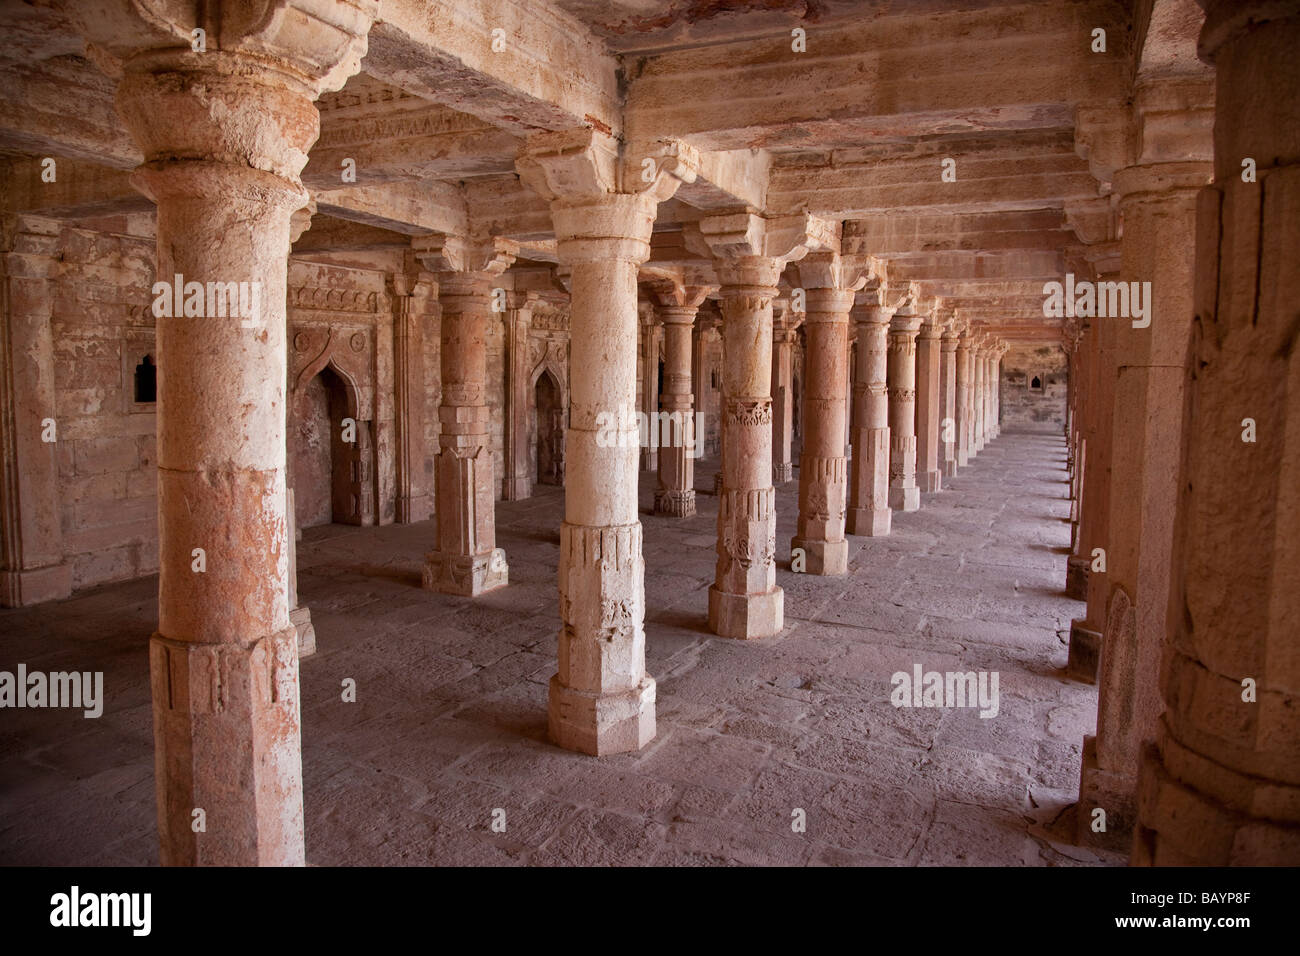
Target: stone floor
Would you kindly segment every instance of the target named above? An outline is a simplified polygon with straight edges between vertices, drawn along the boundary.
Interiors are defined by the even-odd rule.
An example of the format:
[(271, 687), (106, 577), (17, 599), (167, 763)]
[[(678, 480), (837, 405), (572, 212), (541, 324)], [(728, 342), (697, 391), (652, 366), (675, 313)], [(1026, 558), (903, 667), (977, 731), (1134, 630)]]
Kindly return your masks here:
[[(300, 588), (316, 627), (319, 652), (302, 666), (303, 764), (308, 861), (318, 864), (901, 864), (1068, 865), (1124, 862), (1069, 845), (1082, 739), (1095, 725), (1096, 689), (1063, 679), (1068, 625), (1083, 607), (1063, 596), (1068, 511), (1064, 440), (1054, 434), (1004, 434), (914, 514), (896, 514), (891, 537), (850, 539), (850, 577), (830, 580), (778, 570), (785, 593), (787, 629), (777, 638), (747, 643), (717, 638), (705, 630), (716, 512), (711, 461), (698, 462), (699, 516), (681, 521), (650, 515), (652, 476), (643, 477), (648, 671), (658, 680), (658, 736), (642, 753), (596, 759), (559, 750), (545, 743), (547, 681), (555, 669), (559, 488), (498, 506), (498, 542), (509, 555), (511, 587), (471, 602), (419, 590), (421, 555), (433, 539), (429, 525), (308, 529), (299, 550)], [(156, 864), (152, 739), (146, 644), (155, 619), (156, 577), (89, 591), (52, 606), (0, 612), (0, 670), (104, 670), (106, 706), (97, 721), (59, 710), (5, 710), (0, 725), (0, 862), (11, 864)], [(1000, 713), (990, 720), (961, 709), (896, 709), (889, 703), (890, 674), (923, 669), (999, 672)], [(786, 551), (794, 531), (796, 481), (779, 489), (778, 551)], [(345, 678), (356, 680), (357, 702), (342, 702)], [(806, 811), (806, 833), (792, 832), (795, 807)], [(496, 809), (504, 810), (505, 832), (491, 829)]]

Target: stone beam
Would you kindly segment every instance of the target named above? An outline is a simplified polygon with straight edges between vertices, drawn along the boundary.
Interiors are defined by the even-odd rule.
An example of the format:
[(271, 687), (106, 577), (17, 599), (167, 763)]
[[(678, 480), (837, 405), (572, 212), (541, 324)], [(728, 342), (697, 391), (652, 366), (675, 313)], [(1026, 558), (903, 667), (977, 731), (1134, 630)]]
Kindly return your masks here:
[[(876, 138), (914, 135), (918, 129), (950, 132), (1067, 126), (1079, 101), (1122, 100), (1130, 75), (1125, 4), (1110, 0), (1068, 4), (1025, 3), (956, 11), (929, 17), (920, 29), (914, 16), (886, 15), (839, 26), (809, 27), (806, 53), (793, 52), (790, 32), (652, 56), (629, 65), (628, 134), (683, 137), (702, 150), (754, 147), (851, 145)], [(1107, 53), (1091, 53), (1092, 30), (1101, 26), (1108, 33)]]
[(1063, 212), (1055, 208), (1034, 209), (968, 214), (928, 213), (900, 214), (849, 221), (844, 224), (843, 247), (845, 255), (860, 254), (881, 257), (919, 253), (966, 251), (979, 252), (1026, 249), (1059, 249), (1078, 240), (1066, 227)]
[(763, 150), (745, 150), (699, 153), (697, 181), (680, 186), (674, 200), (704, 212), (715, 212), (743, 206), (758, 209), (765, 208), (771, 161), (770, 154)]
[(320, 212), (338, 218), (408, 235), (422, 235), (432, 232), (463, 234), (468, 233), (468, 220), (464, 192), (456, 185), (434, 182), (394, 182), (317, 191), (314, 195)]
[(1052, 251), (1013, 250), (994, 253), (923, 253), (888, 258), (887, 274), (890, 279), (905, 281), (919, 280), (1042, 279), (1059, 278), (1064, 272), (1062, 254)]
[(7, 163), (2, 209), (10, 213), (33, 213), (55, 219), (77, 219), (153, 211), (154, 204), (130, 184), (129, 173), (123, 170), (69, 158), (57, 158), (53, 167), (54, 181), (48, 182), (41, 177), (45, 167), (39, 158), (16, 158)]
[[(16, 60), (7, 58), (0, 62), (0, 149), (42, 157), (47, 156), (73, 158), (129, 171), (143, 160), (114, 110), (114, 83), (83, 57), (70, 55), (41, 60)], [(31, 10), (26, 4), (11, 5)]]
[[(504, 176), (482, 177), (471, 180), (463, 186), (474, 234), (503, 236), (521, 243), (521, 253), (533, 257), (526, 249), (534, 248), (539, 241), (550, 241), (553, 245), (554, 229), (548, 203), (514, 174)], [(552, 248), (548, 261), (554, 260), (554, 252)]]
[(780, 159), (772, 171), (767, 206), (775, 215), (807, 210), (835, 218), (858, 218), (902, 211), (943, 209), (953, 213), (977, 213), (1061, 205), (1063, 200), (1095, 198), (1099, 188), (1086, 163), (1070, 150), (1038, 156), (1019, 156), (1012, 150), (956, 158), (956, 181), (942, 182), (942, 156), (881, 160), (877, 155), (846, 150), (829, 153), (793, 154)]
[[(617, 136), (622, 133), (618, 63), (580, 21), (547, 2), (515, 0), (384, 0), (379, 19), (369, 33), (369, 48), (362, 67), (367, 74), (393, 86), (472, 115), (520, 136), (540, 129), (559, 130), (590, 124)], [(493, 50), (494, 32), (501, 29), (499, 50)]]
[(355, 183), (361, 185), (408, 179), (434, 179), (455, 180), (483, 175), (513, 173), (519, 138), (476, 117), (411, 97), (417, 107), (401, 109), (382, 108), (364, 116), (335, 119), (329, 111), (322, 111), (322, 134), (312, 149), (302, 179), (311, 188), (327, 188), (343, 186), (343, 173), (349, 165), (355, 172)]

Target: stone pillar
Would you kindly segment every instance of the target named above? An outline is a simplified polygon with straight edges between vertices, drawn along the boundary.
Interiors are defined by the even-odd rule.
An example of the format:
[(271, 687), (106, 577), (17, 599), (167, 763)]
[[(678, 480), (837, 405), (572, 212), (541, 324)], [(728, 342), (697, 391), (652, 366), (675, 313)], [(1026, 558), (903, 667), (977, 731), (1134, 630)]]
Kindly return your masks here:
[(867, 292), (867, 300), (856, 315), (857, 365), (853, 399), (856, 405), (855, 424), (852, 436), (853, 454), (850, 478), (847, 530), (854, 535), (880, 536), (890, 534), (892, 512), (889, 503), (890, 450), (889, 403), (887, 392), (887, 339), (892, 311), (881, 302), (882, 289)]
[(0, 606), (17, 607), (70, 596), (72, 588), (72, 565), (64, 560), (57, 460), (60, 423), (56, 411), (50, 279), (58, 274), (58, 224), (51, 221), (24, 217), (4, 220), (3, 252), (0, 256), (0, 324), (0, 441), (0, 501), (5, 517), (0, 524)]
[[(647, 303), (643, 310), (639, 309), (640, 325), (640, 391), (642, 403), (641, 409), (652, 430), (657, 421), (660, 404), (659, 383), (659, 358), (663, 329), (652, 305)], [(642, 471), (654, 472), (658, 470), (659, 453), (657, 440), (651, 440), (640, 449)]]
[(793, 352), (797, 337), (798, 317), (790, 311), (788, 302), (781, 302), (774, 319), (772, 380), (773, 400), (773, 480), (777, 485), (793, 480), (792, 442), (794, 404), (793, 387)]
[(1067, 561), (1065, 594), (1072, 599), (1086, 601), (1091, 562), (1089, 551), (1084, 544), (1084, 535), (1088, 529), (1084, 522), (1084, 504), (1088, 490), (1086, 482), (1088, 452), (1093, 433), (1092, 422), (1095, 417), (1094, 400), (1096, 373), (1096, 328), (1094, 319), (1081, 319), (1080, 324), (1080, 337), (1076, 356), (1077, 384), (1074, 390), (1076, 411), (1072, 418), (1075, 430), (1076, 447), (1072, 477), (1072, 521), (1071, 554)]
[(389, 282), (393, 305), (394, 430), (395, 494), (395, 522), (405, 524), (426, 520), (432, 512), (432, 497), (424, 484), (425, 441), (424, 437), (423, 394), (424, 377), (422, 316), (419, 304), (431, 291), (429, 274), (412, 269), (393, 273)]
[(783, 590), (775, 584), (775, 491), (772, 484), (772, 401), (771, 397), (772, 303), (785, 262), (803, 256), (814, 242), (838, 241), (829, 224), (808, 216), (768, 221), (750, 213), (704, 219), (687, 241), (697, 240), (712, 253), (720, 287), (724, 337), (722, 486), (719, 505), (716, 578), (709, 592), (709, 628), (721, 636), (749, 639), (776, 635), (783, 627)]
[(988, 440), (993, 441), (997, 436), (997, 384), (998, 371), (1002, 366), (1001, 352), (1003, 344), (999, 341), (988, 355)]
[(503, 496), (504, 500), (521, 500), (531, 496), (533, 480), (530, 458), (529, 408), (530, 404), (529, 331), (536, 294), (512, 293), (508, 297), (505, 329), (506, 363), (506, 420), (505, 424)]
[[(1094, 549), (1110, 550), (1109, 535), (1111, 465), (1110, 453), (1113, 424), (1117, 333), (1120, 320), (1112, 318), (1092, 319), (1096, 334), (1094, 386), (1091, 391), (1093, 431), (1087, 454), (1086, 495), (1083, 502), (1080, 557), (1088, 561), (1090, 569), (1087, 579), (1087, 610), (1084, 618), (1072, 620), (1067, 672), (1073, 677), (1089, 682), (1095, 681), (1109, 592), (1105, 574), (1091, 571)], [(1097, 282), (1118, 281), (1119, 243), (1112, 241), (1090, 247)]]
[(943, 475), (950, 477), (956, 474), (957, 464), (957, 430), (958, 426), (956, 373), (959, 330), (954, 321), (947, 326), (942, 335), (940, 375), (940, 464)]
[[(1115, 323), (1118, 362), (1111, 456), (1110, 538), (1103, 586), (1109, 590), (1098, 673), (1099, 705), (1096, 737), (1085, 737), (1080, 793), (1079, 836), (1090, 842), (1100, 839), (1085, 822), (1095, 806), (1107, 810), (1106, 842), (1128, 846), (1136, 810), (1136, 781), (1141, 747), (1155, 738), (1160, 698), (1149, 690), (1159, 685), (1160, 656), (1167, 627), (1170, 569), (1178, 485), (1176, 463), (1182, 460), (1185, 364), (1193, 323), (1193, 266), (1184, 253), (1195, 246), (1196, 193), (1210, 179), (1210, 162), (1188, 162), (1133, 166), (1120, 170), (1113, 179), (1123, 221), (1121, 282), (1150, 282), (1150, 327), (1137, 328), (1122, 319), (1102, 319)], [(1206, 155), (1211, 154), (1207, 122)]]
[[(286, 516), (286, 273), (291, 214), (309, 201), (299, 175), (320, 127), (313, 101), (324, 89), (338, 89), (358, 67), (377, 3), (338, 4), (297, 0), (292, 16), (245, 18), (222, 24), (219, 48), (193, 54), (188, 43), (193, 22), (136, 18), (126, 4), (87, 8), (80, 28), (99, 56), (121, 64), (115, 105), (144, 160), (131, 181), (157, 203), (157, 273), (162, 283), (235, 283), (249, 295), (237, 310), (205, 303), (204, 317), (159, 315), (156, 328), (159, 359), (157, 433), (160, 562), (158, 631), (150, 642), (161, 863), (165, 865), (302, 865), (304, 861), (297, 636), (289, 618), (289, 526)], [(194, 548), (205, 550), (206, 571), (194, 572)], [(205, 832), (193, 830), (194, 810), (204, 810)]]
[(701, 415), (701, 423), (705, 426), (702, 433), (696, 437), (703, 442), (701, 454), (706, 457), (714, 454), (720, 439), (711, 441), (705, 437), (709, 433), (708, 422), (717, 420), (718, 414), (712, 399), (711, 368), (708, 361), (709, 341), (712, 331), (719, 326), (719, 318), (712, 302), (706, 301), (696, 313), (692, 346), (692, 377), (695, 411)]
[(915, 383), (916, 338), (924, 316), (914, 311), (909, 301), (893, 318), (890, 324), (888, 351), (888, 408), (890, 431), (890, 508), (906, 512), (918, 510), (920, 506), (920, 491), (916, 483)]
[(725, 361), (723, 372), (723, 435), (716, 578), (709, 592), (709, 624), (712, 631), (724, 637), (755, 638), (772, 636), (783, 628), (783, 590), (775, 584), (775, 499), (771, 467), (771, 307), (781, 263), (775, 259), (749, 282), (725, 281), (721, 291)]
[(974, 457), (984, 446), (984, 429), (985, 425), (984, 406), (984, 398), (986, 383), (986, 368), (985, 359), (987, 352), (987, 335), (980, 334), (976, 339), (972, 353), (973, 370), (972, 377), (972, 438), (969, 456)]
[(422, 585), (429, 590), (472, 597), (508, 584), (508, 567), (504, 551), (495, 546), (495, 509), (496, 487), (486, 391), (486, 338), (489, 322), (496, 320), (492, 303), (502, 300), (498, 278), (514, 261), (518, 245), (504, 238), (475, 244), (451, 236), (433, 235), (412, 240), (417, 256), (438, 279), (441, 313), (440, 352), (442, 399), (439, 409), (440, 431), (436, 473), (437, 549), (426, 554)]
[(941, 490), (942, 471), (939, 454), (940, 444), (940, 375), (942, 323), (937, 308), (932, 308), (923, 318), (916, 344), (916, 417), (917, 451), (916, 480), (921, 491), (929, 493)]
[(617, 192), (616, 183), (641, 183), (639, 157), (636, 172), (620, 169), (619, 144), (614, 138), (590, 128), (533, 134), (516, 160), (520, 176), (551, 205), (559, 261), (571, 271), (571, 345), (570, 402), (564, 518), (560, 535), (558, 668), (549, 685), (549, 734), (558, 747), (599, 755), (638, 750), (655, 736), (655, 681), (645, 672), (644, 567), (638, 505), (638, 437), (634, 422), (637, 363), (637, 266), (649, 257), (651, 233), (658, 203), (672, 195), (681, 180), (695, 178), (686, 148), (655, 163), (656, 177), (641, 193)]
[(845, 447), (848, 378), (848, 340), (849, 318), (856, 291), (867, 279), (854, 273), (837, 254), (815, 252), (796, 264), (798, 286), (806, 289), (806, 350), (803, 386), (806, 430), (802, 443), (797, 531), (790, 548), (804, 550), (806, 558), (805, 573), (824, 575), (847, 574), (848, 544), (844, 534), (848, 474)]
[(698, 443), (703, 436), (696, 436), (691, 372), (693, 325), (699, 306), (710, 290), (706, 287), (676, 287), (663, 292), (657, 291), (659, 321), (663, 323), (665, 368), (661, 406), (667, 417), (667, 427), (660, 427), (657, 420), (652, 420), (652, 429), (661, 444), (658, 456), (658, 484), (654, 500), (654, 513), (686, 518), (695, 514), (694, 461), (699, 455)]
[(974, 390), (973, 375), (974, 363), (973, 358), (975, 338), (968, 326), (962, 329), (958, 339), (956, 357), (956, 401), (957, 467), (966, 467), (972, 454), (973, 432), (973, 394)]
[[(1294, 52), (1300, 44), (1300, 13), (1295, 4), (1207, 1), (1199, 52), (1215, 66), (1214, 184), (1199, 195), (1192, 368), (1173, 562), (1169, 621), (1161, 674), (1164, 708), (1155, 743), (1142, 756), (1134, 863), (1159, 865), (1295, 865), (1300, 862), (1300, 660), (1296, 652), (1296, 622), (1300, 620), (1300, 587), (1296, 586), (1300, 474), (1296, 448), (1300, 406), (1296, 399), (1300, 352), (1296, 347), (1296, 303), (1300, 298), (1300, 214), (1300, 124), (1294, 122), (1300, 87)], [(1244, 158), (1256, 160), (1255, 182), (1242, 181)], [(1254, 442), (1242, 440), (1251, 418)]]
[(990, 425), (992, 438), (1000, 437), (1000, 404), (1002, 360), (1009, 347), (1000, 340), (990, 359)]

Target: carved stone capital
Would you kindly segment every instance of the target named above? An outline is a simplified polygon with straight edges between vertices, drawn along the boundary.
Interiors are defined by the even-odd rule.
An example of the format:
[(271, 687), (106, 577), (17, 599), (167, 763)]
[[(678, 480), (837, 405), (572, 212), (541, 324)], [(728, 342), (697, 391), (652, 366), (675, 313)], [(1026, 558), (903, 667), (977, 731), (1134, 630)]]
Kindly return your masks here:
[(724, 285), (761, 285), (774, 286), (786, 264), (801, 259), (813, 250), (837, 251), (839, 242), (839, 224), (806, 213), (769, 219), (752, 213), (744, 212), (707, 217), (685, 231), (684, 236), (688, 250), (714, 259), (719, 281)]
[(479, 273), (491, 276), (500, 276), (514, 263), (519, 251), (519, 243), (499, 236), (478, 241), (452, 235), (435, 233), (431, 235), (415, 237), (411, 242), (413, 254), (430, 272), (446, 274), (463, 273)]

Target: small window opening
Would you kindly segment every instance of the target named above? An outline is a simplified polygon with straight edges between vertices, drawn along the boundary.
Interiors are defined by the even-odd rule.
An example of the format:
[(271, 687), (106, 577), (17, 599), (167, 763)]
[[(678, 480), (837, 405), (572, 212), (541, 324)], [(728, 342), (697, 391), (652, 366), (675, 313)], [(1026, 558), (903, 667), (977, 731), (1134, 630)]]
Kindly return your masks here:
[(1040, 379), (1038, 376), (1034, 376), (1030, 384), (1030, 388), (1036, 390), (1042, 390), (1042, 384)]
[(146, 354), (140, 363), (136, 366), (134, 376), (134, 400), (137, 404), (156, 403), (156, 368), (152, 356)]

